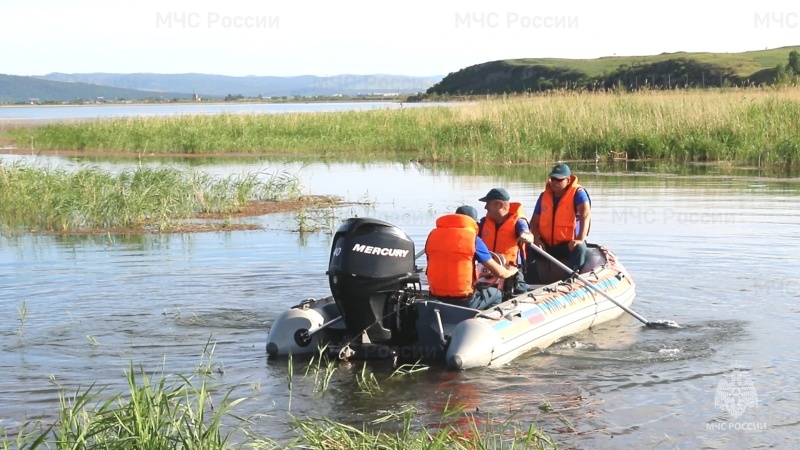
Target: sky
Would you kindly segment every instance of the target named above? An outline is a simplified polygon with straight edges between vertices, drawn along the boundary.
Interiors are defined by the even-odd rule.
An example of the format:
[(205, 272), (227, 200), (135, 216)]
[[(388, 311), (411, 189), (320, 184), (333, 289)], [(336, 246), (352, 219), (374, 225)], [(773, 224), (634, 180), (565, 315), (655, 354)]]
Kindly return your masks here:
[(739, 52), (800, 44), (800, 1), (766, 1), (742, 3), (674, 0), (641, 2), (575, 0), (568, 2), (469, 0), (448, 2), (435, 0), (371, 1), (272, 0), (256, 1), (224, 0), (162, 1), (55, 0), (0, 0), (0, 73), (14, 75), (42, 75), (53, 72), (76, 73), (100, 72), (119, 73), (199, 73), (238, 76), (269, 76), (371, 74), (423, 76), (446, 75), (472, 65), (501, 59), (550, 57), (586, 59), (607, 56), (650, 55), (676, 51)]

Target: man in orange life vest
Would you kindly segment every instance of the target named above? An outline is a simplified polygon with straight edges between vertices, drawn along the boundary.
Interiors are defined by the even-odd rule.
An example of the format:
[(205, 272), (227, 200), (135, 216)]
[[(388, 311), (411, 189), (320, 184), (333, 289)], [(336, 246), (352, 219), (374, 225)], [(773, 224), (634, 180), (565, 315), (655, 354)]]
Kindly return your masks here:
[[(479, 221), (479, 234), (487, 246), (489, 250), (503, 256), (509, 266), (522, 267), (524, 258), (520, 251), (520, 247), (533, 243), (533, 235), (524, 214), (521, 202), (510, 202), (510, 196), (504, 188), (493, 188), (483, 197), (478, 200), (486, 203), (486, 216)], [(531, 287), (522, 281), (522, 274), (519, 274), (513, 294), (517, 294), (528, 291)]]
[(455, 214), (444, 215), (436, 220), (436, 227), (429, 235), (425, 245), (427, 260), (426, 273), (431, 294), (440, 301), (478, 309), (486, 309), (503, 302), (503, 293), (497, 287), (476, 285), (477, 279), (476, 261), (480, 263), (494, 275), (501, 278), (515, 277), (517, 271), (516, 267), (510, 270), (493, 260), (491, 255), (485, 244), (478, 235), (477, 210), (471, 206), (465, 205), (458, 208)]
[[(577, 178), (566, 164), (560, 163), (553, 167), (544, 191), (539, 196), (529, 225), (534, 232), (533, 245), (539, 246), (558, 259), (568, 259), (568, 266), (573, 270), (579, 270), (585, 263), (587, 247), (585, 241), (589, 232), (591, 221), (591, 203), (588, 193), (578, 182)], [(528, 268), (536, 268), (531, 264)]]

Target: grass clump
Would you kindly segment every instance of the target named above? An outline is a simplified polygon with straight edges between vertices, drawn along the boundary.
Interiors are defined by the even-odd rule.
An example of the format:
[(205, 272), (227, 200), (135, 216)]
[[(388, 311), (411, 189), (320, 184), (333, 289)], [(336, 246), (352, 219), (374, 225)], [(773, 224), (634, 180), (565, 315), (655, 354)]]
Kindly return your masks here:
[[(165, 377), (155, 381), (141, 370), (138, 377), (131, 366), (126, 374), (130, 390), (128, 395), (117, 394), (106, 400), (100, 400), (103, 389), (97, 389), (93, 386), (69, 396), (60, 385), (60, 413), (57, 421), (49, 425), (40, 421), (26, 423), (10, 438), (6, 428), (0, 448), (33, 449), (45, 448), (66, 449), (160, 450), (169, 449), (206, 449), (211, 450), (231, 448), (229, 442), (230, 438), (248, 422), (232, 414), (230, 410), (245, 399), (233, 399), (226, 393), (216, 406), (212, 402), (211, 391), (204, 381), (197, 387), (192, 384), (192, 380), (183, 376)], [(234, 418), (235, 425), (223, 425), (223, 419)]]
[(180, 221), (204, 213), (226, 214), (239, 211), (252, 201), (282, 200), (299, 196), (300, 184), (297, 178), (286, 173), (277, 173), (267, 177), (265, 182), (261, 173), (247, 173), (218, 179), (207, 174), (166, 167), (151, 168), (143, 167), (113, 173), (93, 167), (83, 167), (73, 170), (63, 168), (35, 167), (21, 163), (7, 164), (0, 161), (0, 224), (12, 229), (24, 229), (36, 231), (71, 231), (120, 229), (168, 231), (179, 225)]

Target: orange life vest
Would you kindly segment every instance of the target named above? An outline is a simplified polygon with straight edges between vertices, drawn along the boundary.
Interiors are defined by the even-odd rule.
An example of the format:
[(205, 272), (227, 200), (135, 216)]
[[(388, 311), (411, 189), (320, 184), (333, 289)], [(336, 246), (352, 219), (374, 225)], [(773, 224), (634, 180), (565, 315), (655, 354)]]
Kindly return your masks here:
[(436, 219), (436, 229), (431, 231), (426, 241), (425, 250), (427, 257), (427, 264), (426, 273), (431, 294), (435, 296), (452, 297), (464, 297), (472, 294), (477, 276), (474, 258), (476, 248), (477, 224), (471, 217), (460, 214), (449, 214)]
[(582, 186), (578, 184), (577, 176), (572, 175), (565, 191), (562, 195), (558, 203), (558, 207), (554, 208), (554, 193), (551, 188), (549, 182), (545, 185), (545, 190), (542, 196), (539, 223), (539, 232), (542, 239), (546, 245), (551, 246), (568, 241), (573, 240), (575, 236), (576, 216), (577, 212), (574, 204), (575, 194)]
[(516, 234), (516, 224), (519, 218), (524, 218), (524, 212), (521, 203), (517, 202), (511, 202), (509, 210), (509, 215), (498, 229), (494, 220), (486, 217), (483, 224), (481, 232), (481, 236), (490, 251), (502, 255), (508, 263), (516, 265), (518, 254), (518, 238)]

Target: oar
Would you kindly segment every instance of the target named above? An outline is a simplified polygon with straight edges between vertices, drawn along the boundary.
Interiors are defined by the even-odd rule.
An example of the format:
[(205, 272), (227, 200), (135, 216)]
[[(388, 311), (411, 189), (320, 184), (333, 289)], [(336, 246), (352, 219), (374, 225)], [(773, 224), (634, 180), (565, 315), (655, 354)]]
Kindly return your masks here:
[[(643, 323), (648, 327), (653, 328), (681, 328), (676, 322), (669, 320), (664, 320), (653, 322), (649, 321), (631, 309), (620, 303), (608, 294), (589, 282), (575, 271), (574, 276), (581, 281), (588, 287), (596, 292), (597, 292)], [(567, 266), (541, 248), (535, 245), (530, 245), (533, 249), (553, 263), (567, 272), (573, 275), (573, 271)]]

